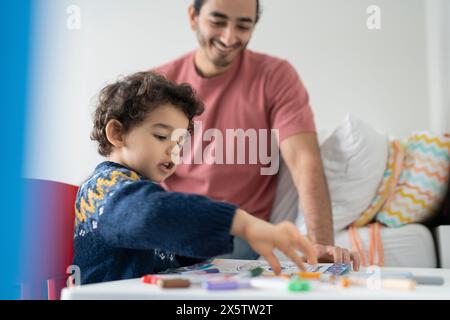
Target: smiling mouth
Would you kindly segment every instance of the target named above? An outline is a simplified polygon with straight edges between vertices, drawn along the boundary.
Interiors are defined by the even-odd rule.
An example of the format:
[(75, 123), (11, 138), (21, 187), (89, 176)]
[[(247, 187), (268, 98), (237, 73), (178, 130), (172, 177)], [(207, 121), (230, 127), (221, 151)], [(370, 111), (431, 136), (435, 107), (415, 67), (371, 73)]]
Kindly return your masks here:
[(213, 45), (220, 53), (224, 54), (228, 54), (232, 52), (238, 48), (240, 47), (238, 45), (234, 45), (229, 47), (225, 47), (217, 41), (213, 41)]

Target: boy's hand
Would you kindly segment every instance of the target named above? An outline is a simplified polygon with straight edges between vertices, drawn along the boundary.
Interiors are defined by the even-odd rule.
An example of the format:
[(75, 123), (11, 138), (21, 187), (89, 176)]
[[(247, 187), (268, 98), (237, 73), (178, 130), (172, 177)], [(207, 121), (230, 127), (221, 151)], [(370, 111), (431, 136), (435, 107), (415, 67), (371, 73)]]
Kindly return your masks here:
[(242, 238), (247, 241), (252, 248), (260, 255), (267, 260), (275, 274), (281, 273), (281, 265), (272, 250), (278, 249), (293, 261), (301, 270), (305, 270), (303, 263), (302, 258), (297, 251), (303, 252), (306, 256), (308, 263), (313, 264), (317, 264), (317, 254), (314, 245), (305, 237), (301, 235), (295, 225), (290, 222), (284, 222), (274, 225), (253, 216), (238, 208), (233, 223), (231, 233)]

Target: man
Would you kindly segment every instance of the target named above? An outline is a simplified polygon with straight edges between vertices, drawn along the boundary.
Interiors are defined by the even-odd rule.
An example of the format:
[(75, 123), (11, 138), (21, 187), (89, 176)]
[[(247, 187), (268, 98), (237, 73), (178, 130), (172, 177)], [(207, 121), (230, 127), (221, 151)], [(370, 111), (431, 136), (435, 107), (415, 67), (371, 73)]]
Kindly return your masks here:
[[(279, 150), (291, 174), (304, 210), (308, 236), (316, 245), (319, 260), (324, 262), (349, 263), (353, 260), (354, 268), (359, 269), (359, 257), (345, 249), (333, 246), (334, 242), (330, 198), (323, 170), (313, 117), (307, 92), (293, 67), (286, 61), (246, 49), (261, 13), (259, 0), (195, 0), (188, 10), (191, 28), (196, 33), (199, 44), (198, 49), (156, 69), (174, 82), (191, 84), (205, 104), (205, 113), (195, 120), (201, 121), (203, 137), (194, 136), (194, 144), (202, 150), (206, 147), (219, 155), (223, 147), (219, 137), (225, 136), (230, 130), (278, 130)], [(278, 176), (261, 174), (262, 163), (255, 164), (248, 161), (250, 149), (249, 142), (246, 146), (246, 163), (231, 164), (220, 157), (211, 163), (197, 162), (180, 165), (176, 174), (166, 181), (165, 187), (169, 190), (204, 194), (214, 199), (238, 204), (257, 217), (268, 220), (275, 195)], [(234, 255), (227, 258), (246, 259), (256, 258), (245, 243), (236, 242)], [(236, 149), (227, 140), (226, 157)]]

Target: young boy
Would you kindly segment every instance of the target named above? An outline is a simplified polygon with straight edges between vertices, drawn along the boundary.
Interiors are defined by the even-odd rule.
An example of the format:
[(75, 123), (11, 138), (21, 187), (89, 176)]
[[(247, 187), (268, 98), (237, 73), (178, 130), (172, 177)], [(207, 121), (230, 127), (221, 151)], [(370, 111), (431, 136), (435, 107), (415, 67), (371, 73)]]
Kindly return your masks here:
[(139, 72), (102, 89), (97, 107), (91, 139), (98, 141), (98, 152), (108, 160), (98, 165), (92, 175), (81, 186), (77, 195), (74, 240), (74, 264), (80, 267), (82, 284), (140, 277), (149, 273), (156, 273), (166, 269), (188, 265), (222, 254), (231, 252), (233, 248), (233, 236), (241, 237), (249, 243), (253, 249), (267, 260), (277, 274), (281, 271), (280, 264), (272, 252), (276, 247), (291, 258), (302, 269), (302, 259), (295, 250), (303, 251), (311, 264), (317, 262), (313, 245), (299, 233), (292, 223), (273, 225), (254, 217), (232, 204), (214, 201), (199, 195), (167, 192), (158, 185), (175, 171), (174, 159), (179, 156), (184, 135), (174, 136), (181, 129), (191, 129), (193, 117), (203, 112), (203, 105), (196, 97), (191, 87), (187, 84), (177, 85), (152, 72)]

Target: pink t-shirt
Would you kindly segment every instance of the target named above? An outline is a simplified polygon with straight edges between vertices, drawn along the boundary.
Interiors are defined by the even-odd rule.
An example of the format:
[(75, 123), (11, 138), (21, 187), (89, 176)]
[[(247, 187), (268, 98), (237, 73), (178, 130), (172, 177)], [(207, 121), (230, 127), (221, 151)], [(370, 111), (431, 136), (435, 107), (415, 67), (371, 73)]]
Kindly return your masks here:
[[(261, 168), (267, 168), (273, 165), (262, 159), (261, 150), (269, 149), (262, 155), (270, 156), (276, 153), (270, 147), (270, 139), (271, 129), (278, 129), (280, 143), (289, 136), (306, 132), (315, 132), (314, 116), (310, 107), (308, 94), (296, 71), (287, 61), (251, 51), (246, 49), (232, 64), (225, 73), (213, 78), (203, 78), (197, 73), (194, 63), (195, 52), (191, 52), (176, 60), (154, 69), (175, 83), (188, 83), (196, 90), (198, 97), (205, 103), (205, 110), (202, 115), (194, 119), (197, 123), (197, 130), (192, 136), (191, 163), (179, 165), (174, 175), (167, 179), (163, 185), (167, 190), (202, 194), (216, 200), (229, 202), (237, 205), (256, 216), (268, 221), (275, 195), (277, 179), (277, 174), (263, 175)], [(237, 134), (237, 129), (241, 129), (248, 134), (245, 145), (234, 140), (234, 158), (232, 153), (233, 145), (227, 138), (227, 132)], [(238, 146), (245, 151), (243, 158), (238, 159)], [(250, 141), (256, 134), (257, 148)], [(265, 130), (266, 136), (259, 134), (261, 129)], [(259, 143), (263, 143), (266, 147), (262, 149)], [(196, 142), (201, 148), (195, 149)], [(207, 130), (213, 128), (218, 130)]]

